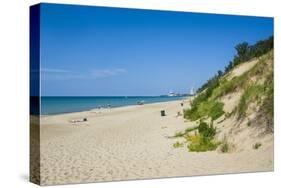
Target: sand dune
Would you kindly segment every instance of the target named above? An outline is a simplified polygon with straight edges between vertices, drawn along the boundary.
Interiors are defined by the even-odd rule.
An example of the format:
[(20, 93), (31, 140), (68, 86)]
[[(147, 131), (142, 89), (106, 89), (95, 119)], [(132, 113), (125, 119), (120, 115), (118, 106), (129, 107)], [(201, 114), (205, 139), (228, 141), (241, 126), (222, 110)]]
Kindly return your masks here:
[[(95, 110), (83, 112), (58, 115), (45, 116), (41, 118), (41, 185), (87, 182), (94, 182), (118, 180), (141, 179), (182, 176), (231, 173), (258, 171), (269, 171), (273, 169), (273, 148), (272, 144), (265, 145), (261, 149), (257, 150), (250, 149), (239, 152), (223, 154), (216, 151), (199, 153), (188, 152), (187, 147), (179, 148), (173, 148), (173, 144), (179, 139), (172, 139), (167, 137), (174, 135), (176, 131), (181, 131), (190, 126), (195, 126), (190, 122), (185, 122), (182, 116), (177, 117), (177, 112), (182, 111), (183, 107), (179, 106), (181, 101), (174, 101), (160, 103), (123, 107), (111, 109)], [(82, 118), (86, 116), (88, 121), (77, 123), (70, 123), (72, 119)], [(160, 113), (162, 109), (166, 110), (167, 116), (161, 118)], [(185, 100), (184, 107), (189, 106), (189, 101)], [(271, 137), (269, 142), (273, 143)]]

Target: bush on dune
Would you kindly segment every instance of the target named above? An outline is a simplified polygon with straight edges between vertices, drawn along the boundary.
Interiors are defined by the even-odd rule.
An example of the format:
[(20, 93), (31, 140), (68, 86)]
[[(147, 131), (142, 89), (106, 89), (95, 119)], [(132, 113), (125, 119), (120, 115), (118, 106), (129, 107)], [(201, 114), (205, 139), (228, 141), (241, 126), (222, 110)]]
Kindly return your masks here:
[(202, 118), (209, 117), (213, 120), (215, 120), (224, 114), (223, 108), (224, 104), (222, 102), (218, 102), (213, 100), (209, 101), (203, 101), (196, 106), (192, 107), (189, 109), (184, 111), (184, 117), (189, 119), (193, 121), (197, 120)]
[(201, 121), (198, 127), (198, 130), (199, 134), (196, 134), (192, 136), (188, 136), (186, 140), (190, 142), (188, 146), (189, 151), (194, 152), (200, 152), (211, 151), (216, 149), (220, 143), (215, 141), (214, 138), (214, 137), (216, 133), (216, 129), (212, 126), (212, 122), (209, 126), (206, 122)]
[(189, 151), (194, 152), (203, 152), (215, 150), (218, 147), (219, 143), (214, 141), (213, 139), (207, 138), (201, 135), (201, 134), (197, 134), (199, 135), (196, 135), (191, 138), (190, 137), (190, 142), (191, 142), (188, 146)]

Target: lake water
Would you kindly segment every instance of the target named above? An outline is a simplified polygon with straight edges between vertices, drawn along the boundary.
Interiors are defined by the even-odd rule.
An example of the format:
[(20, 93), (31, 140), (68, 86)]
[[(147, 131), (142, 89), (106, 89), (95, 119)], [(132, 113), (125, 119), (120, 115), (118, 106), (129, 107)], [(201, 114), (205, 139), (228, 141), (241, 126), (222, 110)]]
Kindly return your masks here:
[(101, 107), (118, 107), (131, 105), (135, 105), (139, 102), (142, 101), (146, 104), (159, 102), (163, 102), (183, 99), (185, 97), (180, 97), (158, 96), (127, 96), (129, 97), (121, 96), (114, 96), (112, 97), (41, 97), (41, 115), (59, 114), (62, 113), (76, 112), (89, 110)]

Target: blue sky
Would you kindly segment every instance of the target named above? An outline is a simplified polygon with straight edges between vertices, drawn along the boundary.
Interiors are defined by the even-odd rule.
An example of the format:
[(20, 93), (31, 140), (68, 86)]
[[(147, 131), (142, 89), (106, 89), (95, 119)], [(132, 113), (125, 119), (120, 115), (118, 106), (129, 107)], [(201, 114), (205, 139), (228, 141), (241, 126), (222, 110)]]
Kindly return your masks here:
[(41, 7), (41, 95), (46, 96), (147, 96), (165, 94), (171, 90), (183, 93), (189, 92), (191, 87), (197, 88), (220, 69), (224, 69), (235, 53), (234, 46), (238, 43), (246, 41), (251, 44), (273, 35), (273, 18), (237, 16), (161, 11), (112, 8), (84, 6), (79, 6), (44, 4)]

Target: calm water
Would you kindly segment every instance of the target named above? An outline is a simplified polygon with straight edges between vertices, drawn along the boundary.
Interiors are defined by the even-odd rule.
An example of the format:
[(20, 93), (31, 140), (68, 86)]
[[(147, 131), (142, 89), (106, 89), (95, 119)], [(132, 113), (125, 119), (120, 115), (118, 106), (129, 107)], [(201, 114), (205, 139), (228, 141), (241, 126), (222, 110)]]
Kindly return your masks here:
[(75, 112), (83, 111), (101, 107), (106, 107), (110, 105), (110, 107), (116, 107), (132, 105), (136, 105), (139, 101), (143, 101), (144, 103), (145, 104), (158, 102), (162, 102), (183, 99), (183, 97), (170, 97), (166, 96), (148, 97), (147, 96), (143, 97), (138, 97), (140, 96), (135, 97), (129, 96), (131, 97), (121, 97), (117, 96), (119, 97), (41, 97), (41, 114), (44, 115), (64, 113)]

